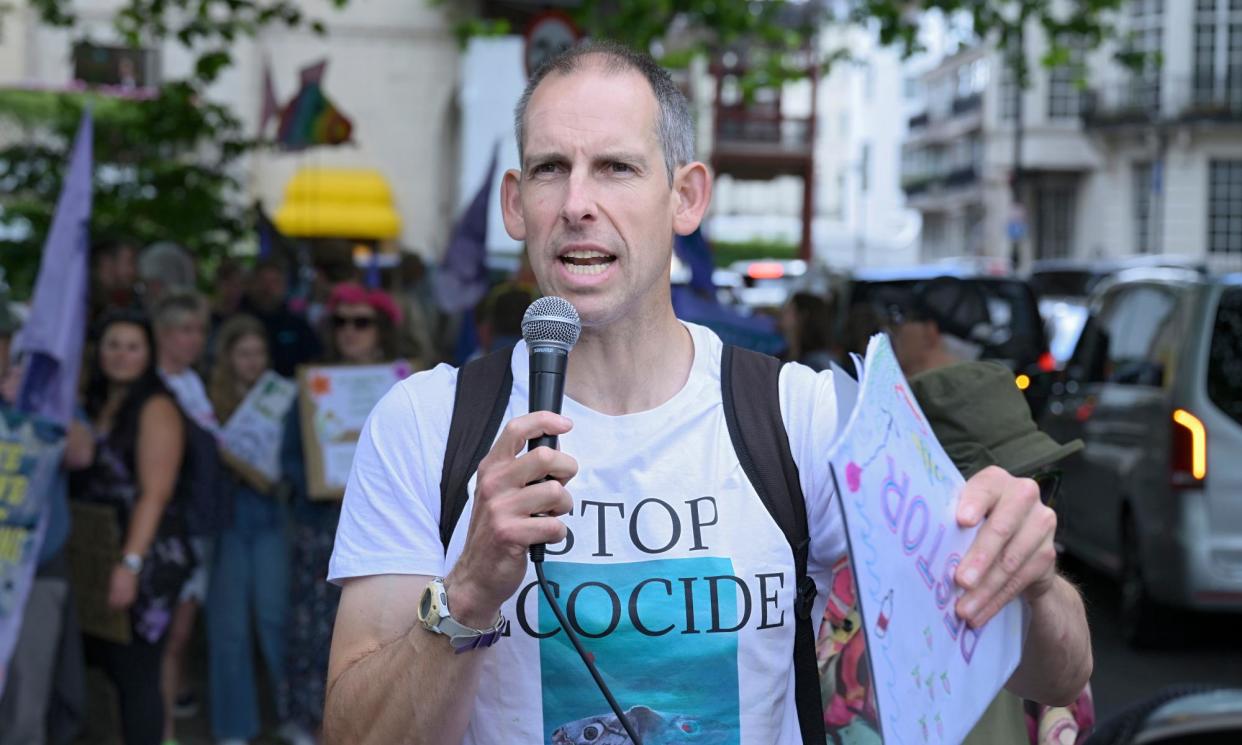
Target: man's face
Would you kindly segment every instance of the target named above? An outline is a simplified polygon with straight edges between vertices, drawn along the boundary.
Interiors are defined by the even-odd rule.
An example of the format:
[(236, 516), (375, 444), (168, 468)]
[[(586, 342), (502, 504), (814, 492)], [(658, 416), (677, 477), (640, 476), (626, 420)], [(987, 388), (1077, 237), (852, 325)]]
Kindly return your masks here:
[(206, 335), (205, 319), (197, 315), (187, 315), (179, 322), (160, 327), (158, 331), (157, 343), (160, 350), (161, 359), (169, 363), (170, 367), (182, 368), (191, 366), (197, 362), (204, 350)]
[(926, 358), (939, 342), (935, 323), (931, 321), (909, 319), (889, 325), (889, 333), (894, 353), (904, 373), (908, 376), (923, 371)]
[(264, 267), (256, 272), (252, 287), (254, 304), (264, 310), (273, 310), (283, 305), (287, 291), (287, 283), (284, 272), (275, 267)]
[(525, 240), (531, 266), (544, 293), (564, 297), (576, 306), (585, 326), (603, 326), (628, 315), (644, 315), (668, 303), (669, 268), (678, 195), (670, 185), (655, 127), (658, 105), (646, 79), (634, 71), (606, 74), (590, 66), (569, 75), (550, 75), (536, 89), (527, 108), (523, 169), (507, 173), (502, 201), (507, 231), (517, 240)]

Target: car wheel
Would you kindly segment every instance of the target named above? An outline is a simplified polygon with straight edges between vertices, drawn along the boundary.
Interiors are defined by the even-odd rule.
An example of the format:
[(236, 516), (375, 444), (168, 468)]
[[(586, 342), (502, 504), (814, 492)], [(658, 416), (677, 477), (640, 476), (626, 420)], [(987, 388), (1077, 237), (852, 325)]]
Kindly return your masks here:
[(1133, 648), (1155, 648), (1162, 642), (1161, 631), (1169, 628), (1164, 625), (1164, 611), (1152, 598), (1146, 584), (1137, 534), (1137, 530), (1132, 517), (1127, 516), (1123, 528), (1123, 549), (1119, 612), (1122, 638)]

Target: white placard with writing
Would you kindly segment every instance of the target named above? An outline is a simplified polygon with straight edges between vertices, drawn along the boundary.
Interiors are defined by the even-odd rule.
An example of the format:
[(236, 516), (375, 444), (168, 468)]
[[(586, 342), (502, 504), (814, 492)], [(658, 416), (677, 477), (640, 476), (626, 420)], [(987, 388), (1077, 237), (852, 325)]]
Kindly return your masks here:
[(859, 398), (829, 456), (846, 523), (883, 740), (889, 745), (960, 744), (1015, 669), (1021, 656), (1026, 611), (1019, 600), (1011, 603), (980, 629), (972, 629), (956, 616), (954, 607), (963, 590), (954, 583), (954, 573), (978, 530), (958, 528), (955, 508), (964, 481), (933, 435), (902, 374), (886, 336), (879, 335), (869, 342)]
[(256, 383), (221, 430), (220, 440), (222, 448), (236, 461), (251, 469), (269, 483), (275, 483), (280, 477), (280, 451), (285, 425), (286, 416), (297, 395), (297, 384), (268, 370)]

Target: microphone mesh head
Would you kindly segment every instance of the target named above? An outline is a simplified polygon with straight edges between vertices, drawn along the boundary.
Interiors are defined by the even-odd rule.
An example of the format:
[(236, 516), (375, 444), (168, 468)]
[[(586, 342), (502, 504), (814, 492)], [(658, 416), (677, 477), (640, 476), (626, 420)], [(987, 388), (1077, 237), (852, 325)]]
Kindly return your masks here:
[(581, 332), (581, 323), (578, 313), (571, 303), (561, 297), (547, 296), (535, 300), (527, 309), (521, 325), (523, 337), (529, 347), (552, 345), (561, 347), (567, 350), (575, 345)]

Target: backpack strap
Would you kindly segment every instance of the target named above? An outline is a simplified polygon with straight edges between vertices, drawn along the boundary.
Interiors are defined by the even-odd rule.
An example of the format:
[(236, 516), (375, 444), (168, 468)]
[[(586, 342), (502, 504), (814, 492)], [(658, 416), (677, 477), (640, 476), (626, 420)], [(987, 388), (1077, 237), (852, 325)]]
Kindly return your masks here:
[(442, 543), (446, 551), (457, 523), (469, 498), (468, 483), (494, 441), (509, 400), (513, 381), (511, 367), (512, 348), (505, 348), (466, 363), (458, 372), (452, 417), (446, 447), (441, 480), (441, 506), (440, 529)]
[(810, 540), (805, 501), (780, 409), (779, 382), (781, 362), (771, 356), (726, 344), (722, 353), (721, 382), (725, 419), (732, 443), (743, 469), (772, 517), (784, 534), (792, 550), (796, 571), (794, 608), (795, 622), (794, 648), (795, 698), (802, 740), (809, 745), (824, 743), (826, 738), (815, 650), (815, 633), (811, 611), (818, 590), (807, 572)]

